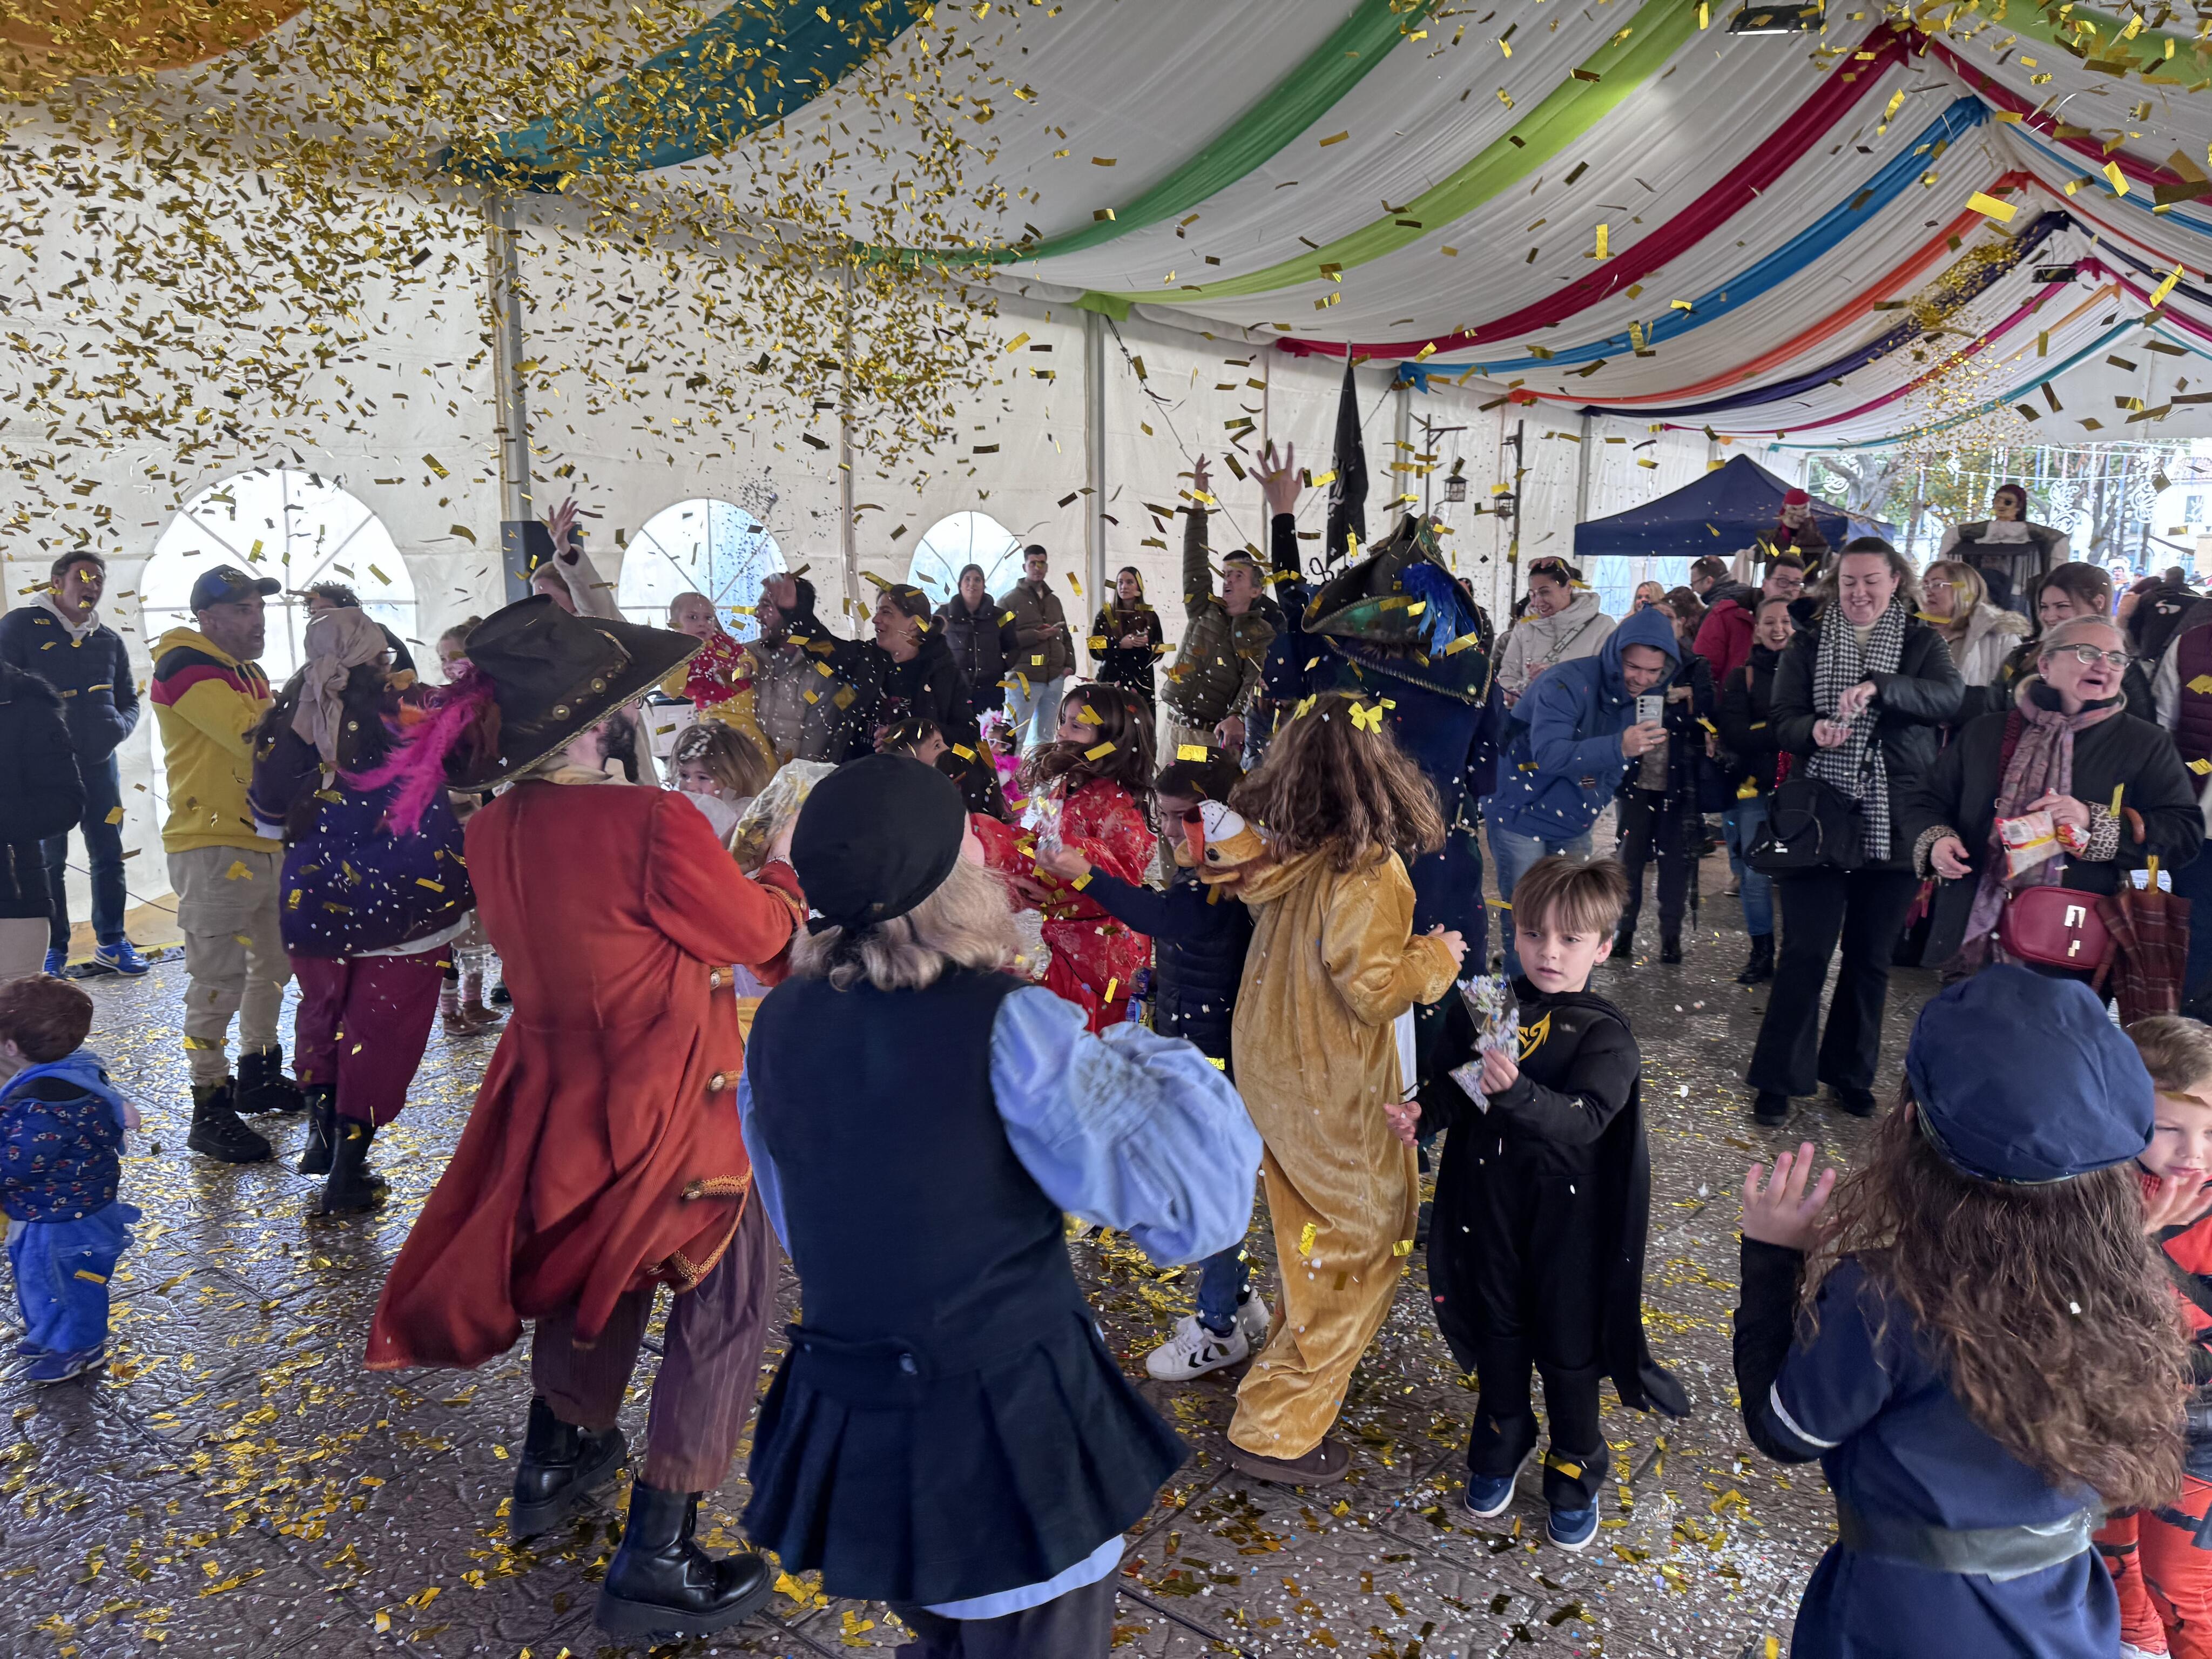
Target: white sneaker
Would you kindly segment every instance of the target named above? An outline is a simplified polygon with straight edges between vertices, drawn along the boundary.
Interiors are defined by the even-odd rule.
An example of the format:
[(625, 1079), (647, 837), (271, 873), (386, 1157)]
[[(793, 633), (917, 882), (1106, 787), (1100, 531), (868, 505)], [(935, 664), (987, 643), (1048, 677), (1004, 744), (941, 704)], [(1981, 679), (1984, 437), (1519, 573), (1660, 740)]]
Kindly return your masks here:
[(1174, 1382), (1188, 1380), (1246, 1360), (1252, 1348), (1240, 1322), (1225, 1335), (1217, 1335), (1200, 1323), (1194, 1315), (1185, 1316), (1169, 1340), (1146, 1358), (1147, 1374), (1158, 1380)]
[(2124, 1642), (2120, 1649), (2120, 1659), (2169, 1659), (2165, 1652), (2154, 1653)]
[(1243, 1336), (1249, 1352), (1256, 1352), (1266, 1345), (1271, 1326), (1270, 1310), (1261, 1297), (1255, 1291), (1249, 1292), (1237, 1310), (1236, 1326)]

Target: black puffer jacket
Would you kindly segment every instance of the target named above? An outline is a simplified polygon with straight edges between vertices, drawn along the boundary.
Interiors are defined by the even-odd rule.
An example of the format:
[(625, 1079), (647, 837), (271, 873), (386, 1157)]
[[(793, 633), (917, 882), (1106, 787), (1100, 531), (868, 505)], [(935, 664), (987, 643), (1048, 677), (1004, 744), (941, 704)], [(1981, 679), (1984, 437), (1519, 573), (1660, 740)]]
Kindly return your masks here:
[(84, 792), (69, 729), (64, 723), (60, 697), (40, 678), (0, 662), (0, 918), (44, 917), (52, 912), (41, 842), (76, 827), (83, 809)]
[[(2070, 890), (2108, 896), (2152, 856), (2170, 870), (2190, 863), (2203, 848), (2203, 830), (2195, 780), (2182, 762), (2171, 735), (2161, 727), (2123, 713), (2075, 732), (2072, 744), (2071, 794), (2105, 818), (2116, 790), (2143, 826), (2140, 841), (2124, 817), (2115, 851), (2110, 859), (2063, 859), (2060, 884)], [(1923, 960), (1932, 966), (1948, 960), (1963, 945), (1980, 872), (1993, 856), (1989, 846), (2002, 771), (2009, 713), (1991, 713), (1965, 725), (1929, 769), (1900, 793), (1896, 835), (1906, 853), (1924, 861), (1927, 848), (1918, 844), (1941, 829), (1957, 832), (1975, 872), (1967, 878), (1938, 882), (1933, 925)], [(2026, 694), (2033, 696), (2041, 682), (2030, 681)]]
[(1722, 743), (1737, 763), (1729, 782), (1739, 785), (1747, 775), (1753, 779), (1762, 796), (1773, 789), (1779, 756), (1778, 740), (1771, 720), (1772, 687), (1782, 653), (1754, 642), (1748, 661), (1730, 672), (1721, 691), (1716, 722)]
[(103, 762), (131, 734), (140, 716), (141, 704), (126, 647), (118, 633), (104, 624), (74, 640), (53, 611), (42, 605), (27, 605), (0, 617), (0, 659), (36, 676), (54, 689), (64, 700), (64, 717), (77, 757), (84, 762)]
[[(1905, 623), (1898, 672), (1869, 675), (1876, 686), (1876, 732), (1887, 772), (1892, 830), (1890, 857), (1874, 868), (1902, 869), (1910, 867), (1911, 844), (1904, 831), (1903, 798), (1935, 763), (1940, 750), (1939, 728), (1958, 719), (1965, 689), (1942, 635), (1917, 620)], [(1821, 629), (1826, 621), (1817, 601), (1800, 599), (1790, 609), (1799, 630), (1782, 653), (1775, 676), (1771, 723), (1781, 748), (1803, 759), (1816, 752), (1813, 727), (1823, 717), (1815, 711), (1814, 698)]]
[(947, 647), (965, 679), (973, 707), (979, 711), (1004, 707), (1006, 665), (1017, 646), (1012, 613), (988, 594), (972, 612), (957, 592), (937, 609), (937, 617)]
[(1084, 892), (1115, 920), (1154, 939), (1155, 1030), (1190, 1041), (1209, 1057), (1229, 1064), (1233, 1010), (1252, 930), (1250, 913), (1242, 901), (1201, 884), (1194, 870), (1178, 868), (1165, 891), (1126, 883), (1095, 867)]
[(969, 700), (969, 687), (944, 639), (935, 629), (922, 637), (917, 656), (902, 664), (879, 646), (869, 641), (860, 648), (865, 681), (860, 694), (863, 703), (873, 698), (872, 711), (861, 720), (860, 738), (872, 744), (876, 730), (902, 720), (921, 717), (934, 722), (949, 742), (975, 743), (979, 729)]

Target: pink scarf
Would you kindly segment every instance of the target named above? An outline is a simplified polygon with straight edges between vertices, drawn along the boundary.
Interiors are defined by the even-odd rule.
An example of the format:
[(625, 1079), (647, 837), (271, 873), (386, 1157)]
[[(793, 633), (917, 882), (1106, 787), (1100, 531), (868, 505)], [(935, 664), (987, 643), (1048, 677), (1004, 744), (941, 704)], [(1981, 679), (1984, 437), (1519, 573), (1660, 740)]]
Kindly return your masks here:
[(2044, 707), (2033, 694), (2044, 687), (2041, 679), (2031, 675), (2021, 679), (2014, 696), (2021, 727), (1999, 782), (1984, 863), (1966, 930), (1967, 941), (1992, 937), (2007, 895), (2021, 888), (2057, 884), (2063, 874), (2063, 855), (2053, 855), (2015, 876), (2006, 875), (2008, 860), (1996, 822), (2021, 815), (2029, 803), (2050, 793), (2072, 795), (2072, 764), (2075, 734), (2124, 711), (2121, 700), (2068, 715), (2061, 708)]

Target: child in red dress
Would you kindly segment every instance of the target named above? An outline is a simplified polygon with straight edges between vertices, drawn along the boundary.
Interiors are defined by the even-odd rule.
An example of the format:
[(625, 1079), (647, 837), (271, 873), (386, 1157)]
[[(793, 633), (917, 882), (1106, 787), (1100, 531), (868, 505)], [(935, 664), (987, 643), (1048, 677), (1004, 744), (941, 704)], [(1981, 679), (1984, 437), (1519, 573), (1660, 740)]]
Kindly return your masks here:
[(1094, 1032), (1124, 1020), (1136, 977), (1151, 962), (1151, 939), (1117, 922), (1074, 886), (1038, 871), (1034, 859), (1040, 842), (1078, 849), (1091, 864), (1133, 884), (1147, 879), (1158, 842), (1150, 821), (1152, 766), (1151, 721), (1140, 698), (1120, 687), (1091, 683), (1071, 690), (1062, 700), (1056, 741), (1036, 750), (1023, 769), (1029, 799), (1020, 835), (999, 839), (991, 848), (993, 866), (1006, 874), (1019, 896), (1043, 913), (1043, 938), (1052, 954), (1043, 984), (1085, 1009)]

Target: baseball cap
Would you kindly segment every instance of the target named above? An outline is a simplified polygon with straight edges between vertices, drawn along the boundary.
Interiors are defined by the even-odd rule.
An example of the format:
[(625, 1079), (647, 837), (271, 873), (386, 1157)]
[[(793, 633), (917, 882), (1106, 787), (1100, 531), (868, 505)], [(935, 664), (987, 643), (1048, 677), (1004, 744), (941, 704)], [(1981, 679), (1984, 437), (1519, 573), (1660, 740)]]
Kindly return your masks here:
[(279, 592), (282, 585), (276, 578), (257, 578), (235, 566), (223, 565), (203, 572), (195, 581), (190, 594), (189, 609), (195, 611), (214, 605), (238, 602), (255, 595), (265, 597)]

